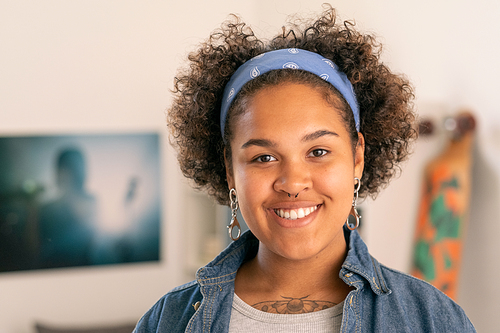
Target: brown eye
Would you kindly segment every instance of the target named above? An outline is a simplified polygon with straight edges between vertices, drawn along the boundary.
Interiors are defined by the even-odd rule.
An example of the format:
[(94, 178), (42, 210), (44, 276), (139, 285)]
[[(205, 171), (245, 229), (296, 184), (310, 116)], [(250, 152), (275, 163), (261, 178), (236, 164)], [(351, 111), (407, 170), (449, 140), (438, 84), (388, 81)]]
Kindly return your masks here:
[(274, 161), (276, 159), (273, 156), (269, 155), (261, 155), (263, 156), (259, 156), (256, 160), (259, 162), (264, 162), (262, 163)]
[(319, 157), (323, 156), (328, 153), (328, 151), (324, 149), (316, 149), (312, 151), (311, 151), (310, 155), (313, 157)]

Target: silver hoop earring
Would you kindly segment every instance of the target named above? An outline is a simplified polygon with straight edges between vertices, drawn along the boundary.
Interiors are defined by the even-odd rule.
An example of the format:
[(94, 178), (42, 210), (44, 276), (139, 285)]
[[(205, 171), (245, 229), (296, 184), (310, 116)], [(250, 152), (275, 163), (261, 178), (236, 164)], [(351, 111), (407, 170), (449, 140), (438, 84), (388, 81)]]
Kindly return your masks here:
[[(230, 203), (231, 213), (231, 221), (229, 225), (227, 226), (228, 230), (229, 236), (233, 241), (235, 241), (239, 239), (241, 235), (241, 228), (239, 223), (237, 219), (237, 212), (239, 207), (236, 190), (232, 187), (229, 192)], [(238, 228), (238, 232), (236, 237), (233, 237), (233, 230), (234, 226)]]
[(350, 215), (354, 215), (356, 222), (354, 225), (350, 223), (349, 224), (349, 219), (347, 219), (345, 224), (349, 230), (354, 230), (358, 228), (360, 223), (360, 219), (361, 217), (358, 213), (356, 207), (358, 198), (358, 194), (361, 184), (361, 182), (359, 178), (355, 177), (355, 180), (357, 180), (356, 187), (354, 191), (354, 193)]

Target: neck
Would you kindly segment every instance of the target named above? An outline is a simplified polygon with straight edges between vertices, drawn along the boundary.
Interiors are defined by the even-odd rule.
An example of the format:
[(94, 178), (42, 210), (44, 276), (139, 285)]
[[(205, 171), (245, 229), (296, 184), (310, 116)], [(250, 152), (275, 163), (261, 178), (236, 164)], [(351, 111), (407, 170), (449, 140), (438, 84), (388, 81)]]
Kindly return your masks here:
[(235, 293), (250, 305), (266, 300), (272, 299), (276, 300), (286, 297), (299, 298), (306, 297), (310, 299), (328, 301), (334, 303), (340, 303), (351, 289), (339, 278), (339, 272), (344, 261), (347, 251), (345, 240), (342, 236), (335, 244), (334, 249), (330, 247), (313, 257), (300, 260), (291, 260), (278, 255), (270, 251), (264, 244), (260, 243), (259, 250), (256, 257), (242, 266), (238, 271), (235, 286)]

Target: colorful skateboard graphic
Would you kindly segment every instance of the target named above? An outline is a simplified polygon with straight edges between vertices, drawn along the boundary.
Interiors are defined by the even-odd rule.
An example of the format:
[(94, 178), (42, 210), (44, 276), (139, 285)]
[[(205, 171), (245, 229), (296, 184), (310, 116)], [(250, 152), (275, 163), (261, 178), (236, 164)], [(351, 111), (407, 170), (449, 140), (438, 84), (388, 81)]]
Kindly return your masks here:
[(412, 275), (427, 281), (448, 295), (451, 299), (456, 299), (463, 243), (467, 225), (471, 182), (471, 169), (473, 134), (476, 122), (470, 113), (463, 113), (454, 118), (447, 119), (451, 139), (449, 144), (442, 153), (428, 164), (425, 170), (421, 202), (417, 219)]

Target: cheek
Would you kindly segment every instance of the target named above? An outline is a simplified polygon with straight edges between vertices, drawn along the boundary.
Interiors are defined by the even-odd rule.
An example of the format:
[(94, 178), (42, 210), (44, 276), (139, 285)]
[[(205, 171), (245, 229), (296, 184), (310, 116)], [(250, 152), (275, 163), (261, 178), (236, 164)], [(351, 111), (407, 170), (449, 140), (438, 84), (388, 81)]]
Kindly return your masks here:
[(251, 202), (259, 201), (261, 196), (266, 190), (269, 186), (269, 181), (263, 176), (253, 172), (249, 172), (241, 168), (236, 170), (235, 179), (235, 183), (238, 195), (241, 199), (241, 204), (251, 204)]
[(353, 196), (354, 172), (354, 168), (348, 164), (340, 164), (332, 167), (319, 170), (316, 171), (314, 177), (314, 189), (319, 192), (335, 200), (336, 203), (345, 204), (351, 204)]
[(261, 209), (269, 197), (273, 195), (272, 180), (264, 174), (254, 172), (235, 166), (235, 182), (241, 213), (247, 224), (252, 228), (253, 222), (257, 217), (265, 214), (265, 211)]

